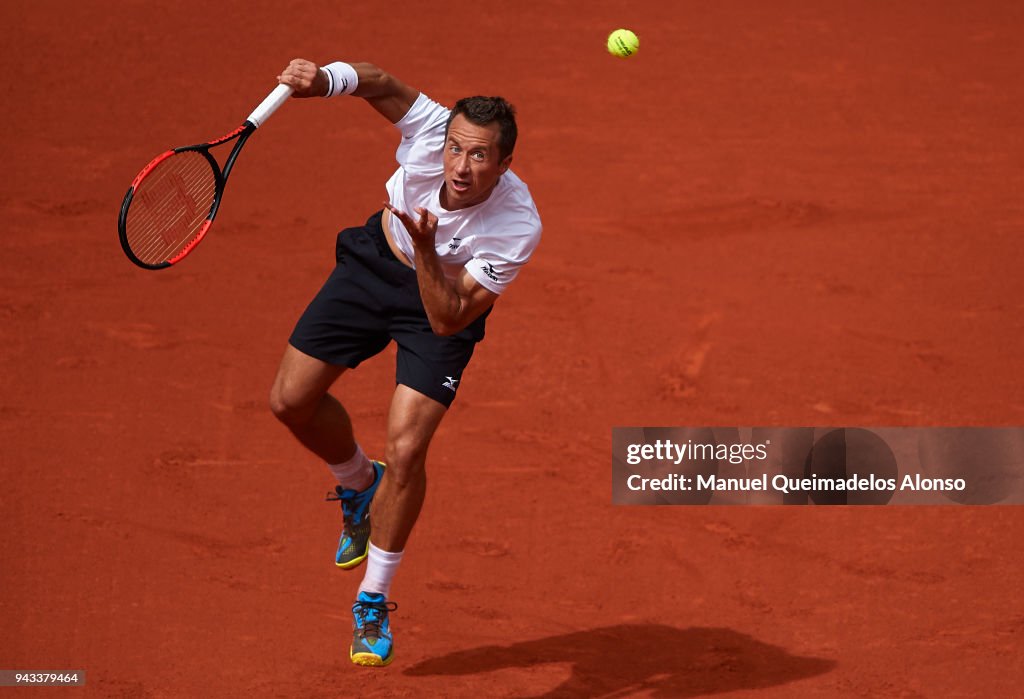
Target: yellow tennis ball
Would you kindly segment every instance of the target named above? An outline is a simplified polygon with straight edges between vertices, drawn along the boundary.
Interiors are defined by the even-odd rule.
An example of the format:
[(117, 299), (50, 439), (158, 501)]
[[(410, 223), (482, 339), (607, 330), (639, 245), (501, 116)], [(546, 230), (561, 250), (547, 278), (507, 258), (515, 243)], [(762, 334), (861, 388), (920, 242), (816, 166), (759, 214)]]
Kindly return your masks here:
[(628, 58), (637, 52), (639, 48), (639, 39), (635, 33), (627, 29), (617, 29), (610, 34), (607, 40), (607, 49), (613, 55), (620, 58)]

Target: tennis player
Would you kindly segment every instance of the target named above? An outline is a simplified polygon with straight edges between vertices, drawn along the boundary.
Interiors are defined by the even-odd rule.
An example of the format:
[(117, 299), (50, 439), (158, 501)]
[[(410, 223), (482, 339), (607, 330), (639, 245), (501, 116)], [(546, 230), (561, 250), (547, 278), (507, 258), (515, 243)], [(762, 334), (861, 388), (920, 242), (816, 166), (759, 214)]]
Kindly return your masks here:
[[(338, 482), (335, 499), (340, 500), (344, 524), (334, 562), (346, 570), (368, 561), (353, 608), (353, 638), (349, 656), (356, 664), (378, 666), (390, 664), (394, 651), (388, 615), (398, 607), (388, 599), (390, 587), (423, 502), (426, 487), (425, 460), (431, 439), (457, 393), (476, 344), (484, 338), (486, 316), (540, 243), (541, 221), (526, 184), (509, 169), (517, 136), (514, 108), (501, 97), (468, 97), (447, 109), (373, 64), (336, 62), (322, 67), (296, 58), (277, 79), (294, 88), (296, 97), (359, 96), (401, 131), (396, 171), (385, 185), (389, 202), (362, 226), (343, 229), (336, 241), (336, 266), (297, 323), (284, 354), (271, 394), (271, 409), (303, 445), (326, 462)], [(371, 461), (357, 443), (347, 410), (327, 391), (341, 374), (382, 351), (393, 339), (397, 344), (396, 387), (391, 399), (383, 461)]]

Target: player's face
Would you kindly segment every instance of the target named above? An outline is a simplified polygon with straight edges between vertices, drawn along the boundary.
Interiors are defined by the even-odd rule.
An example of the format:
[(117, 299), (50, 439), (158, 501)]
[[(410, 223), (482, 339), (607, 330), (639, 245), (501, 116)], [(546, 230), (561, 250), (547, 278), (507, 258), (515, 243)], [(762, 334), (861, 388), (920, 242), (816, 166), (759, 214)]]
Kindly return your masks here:
[(502, 160), (499, 150), (500, 130), (497, 123), (480, 126), (471, 122), (460, 113), (450, 123), (445, 147), (444, 164), (445, 183), (440, 203), (448, 210), (456, 210), (472, 206), (487, 199), (498, 182), (499, 178), (508, 168), (512, 159), (511, 154)]

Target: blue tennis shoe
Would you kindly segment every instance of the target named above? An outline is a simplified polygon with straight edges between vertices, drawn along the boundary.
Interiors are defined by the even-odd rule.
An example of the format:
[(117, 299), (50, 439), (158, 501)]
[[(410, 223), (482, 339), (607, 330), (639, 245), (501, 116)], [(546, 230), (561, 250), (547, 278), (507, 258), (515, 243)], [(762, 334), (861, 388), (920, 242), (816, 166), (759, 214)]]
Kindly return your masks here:
[(344, 523), (337, 550), (335, 560), (337, 566), (344, 569), (353, 569), (367, 558), (371, 528), (369, 511), (371, 502), (383, 476), (385, 464), (377, 461), (372, 461), (375, 474), (374, 482), (362, 492), (337, 486), (335, 490), (337, 494), (328, 494), (327, 501), (340, 501), (343, 514)]
[(388, 613), (397, 609), (397, 603), (388, 602), (383, 594), (364, 592), (359, 593), (357, 599), (352, 608), (353, 616), (353, 638), (350, 650), (350, 658), (354, 664), (366, 666), (387, 666), (393, 659), (393, 646)]

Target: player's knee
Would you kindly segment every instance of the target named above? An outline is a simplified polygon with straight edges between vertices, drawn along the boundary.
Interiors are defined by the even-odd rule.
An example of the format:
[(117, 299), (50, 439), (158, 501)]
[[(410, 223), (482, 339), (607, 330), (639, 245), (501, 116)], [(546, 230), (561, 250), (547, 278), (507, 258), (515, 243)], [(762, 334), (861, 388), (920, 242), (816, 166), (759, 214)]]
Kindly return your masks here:
[(385, 450), (385, 460), (387, 464), (388, 476), (400, 487), (404, 486), (421, 476), (425, 469), (425, 460), (428, 446), (415, 439), (398, 437), (391, 440)]
[(279, 421), (289, 426), (299, 426), (307, 422), (312, 418), (315, 408), (315, 403), (302, 399), (301, 393), (289, 388), (287, 381), (277, 380), (271, 390), (269, 404), (272, 412)]

